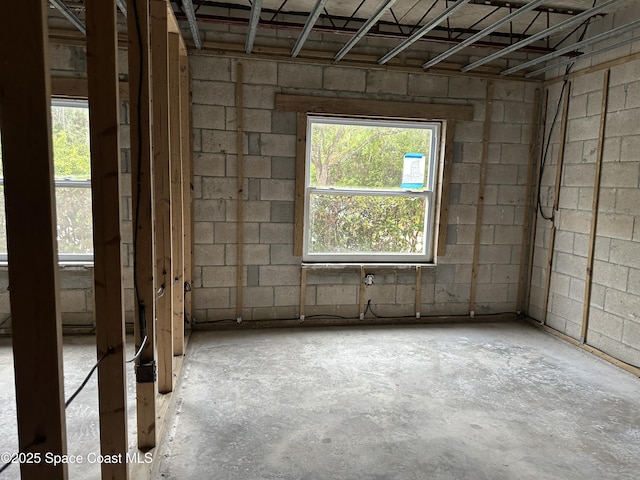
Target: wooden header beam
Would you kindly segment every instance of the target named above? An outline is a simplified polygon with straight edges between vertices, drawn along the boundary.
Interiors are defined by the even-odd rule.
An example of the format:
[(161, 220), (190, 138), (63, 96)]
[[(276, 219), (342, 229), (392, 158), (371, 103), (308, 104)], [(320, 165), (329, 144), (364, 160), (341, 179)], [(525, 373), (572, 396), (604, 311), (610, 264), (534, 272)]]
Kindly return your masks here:
[(327, 97), (302, 96), (282, 94), (275, 94), (275, 110), (305, 113), (320, 113), (357, 116), (362, 115), (386, 117), (415, 118), (433, 120), (445, 120), (450, 119), (471, 121), (473, 117), (474, 106), (470, 105), (449, 105), (408, 102), (394, 102), (371, 100), (351, 99)]
[[(60, 77), (51, 77), (51, 95), (55, 97), (60, 97), (79, 98), (84, 99), (88, 98), (88, 90), (87, 79), (82, 78)], [(124, 81), (119, 81), (119, 97), (123, 100), (128, 100), (129, 96), (128, 86), (128, 82)]]
[[(0, 66), (0, 123), (2, 130), (3, 168), (12, 324), (19, 452), (30, 453), (63, 455), (67, 453), (59, 296), (55, 201), (53, 176), (54, 172), (51, 137), (50, 81), (47, 21), (47, 1), (23, 1), (13, 5), (11, 15), (0, 16)], [(20, 463), (21, 478), (67, 479), (67, 464), (53, 465), (44, 461), (39, 463)]]

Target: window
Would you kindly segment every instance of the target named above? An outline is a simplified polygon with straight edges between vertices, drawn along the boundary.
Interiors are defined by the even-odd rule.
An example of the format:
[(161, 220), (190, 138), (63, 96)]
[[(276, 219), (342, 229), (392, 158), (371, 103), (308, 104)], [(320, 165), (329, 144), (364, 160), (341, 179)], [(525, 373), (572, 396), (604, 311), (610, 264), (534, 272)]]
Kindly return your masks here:
[(307, 134), (305, 185), (303, 260), (309, 262), (385, 262), (428, 263), (434, 260), (435, 207), (436, 203), (440, 123), (411, 121), (319, 116), (309, 116), (307, 120)]
[[(93, 261), (92, 212), (90, 173), (89, 121), (87, 102), (82, 101), (53, 100), (52, 105), (52, 137), (54, 161), (54, 173), (57, 219), (57, 230), (59, 261)], [(2, 171), (0, 162), (0, 243), (0, 260), (7, 260), (6, 225)]]

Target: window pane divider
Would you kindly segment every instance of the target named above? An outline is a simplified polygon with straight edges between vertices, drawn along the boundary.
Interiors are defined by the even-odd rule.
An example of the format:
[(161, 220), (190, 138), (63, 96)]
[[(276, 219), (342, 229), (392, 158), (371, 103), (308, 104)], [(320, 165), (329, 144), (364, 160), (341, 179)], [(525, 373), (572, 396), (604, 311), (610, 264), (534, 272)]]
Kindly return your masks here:
[(309, 194), (324, 195), (334, 195), (357, 196), (393, 197), (405, 197), (409, 198), (418, 197), (429, 197), (432, 192), (428, 190), (424, 191), (400, 190), (401, 191), (387, 190), (366, 190), (344, 189), (324, 188), (308, 187)]

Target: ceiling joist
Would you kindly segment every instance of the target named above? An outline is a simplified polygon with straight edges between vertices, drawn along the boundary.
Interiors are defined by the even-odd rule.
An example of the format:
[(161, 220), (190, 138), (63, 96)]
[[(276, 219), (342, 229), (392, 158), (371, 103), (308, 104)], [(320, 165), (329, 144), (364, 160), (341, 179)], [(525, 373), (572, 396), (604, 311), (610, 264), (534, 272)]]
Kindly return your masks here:
[(202, 44), (201, 40), (195, 12), (192, 0), (182, 0), (182, 7), (188, 22), (192, 35), (193, 40), (195, 46), (198, 50), (202, 48)]
[(249, 29), (245, 45), (245, 51), (248, 55), (252, 51), (257, 31), (257, 27), (260, 20), (260, 16), (262, 7), (262, 0), (253, 0), (249, 25)]
[(471, 0), (459, 0), (447, 8), (432, 20), (422, 27), (408, 38), (377, 61), (380, 64), (385, 64), (392, 58), (410, 46), (454, 13)]
[(315, 5), (313, 9), (310, 13), (300, 35), (299, 36), (293, 48), (291, 53), (291, 57), (295, 58), (299, 53), (302, 47), (312, 30), (316, 22), (322, 11), (327, 0), (317, 0)]
[(334, 58), (336, 62), (341, 60), (371, 29), (390, 8), (392, 7), (396, 0), (385, 0), (371, 18), (365, 22), (362, 26), (337, 54)]
[(423, 64), (422, 68), (426, 69), (435, 65), (445, 59), (493, 32), (503, 25), (512, 22), (517, 17), (539, 6), (539, 5), (548, 0), (534, 0), (523, 6), (490, 26), (470, 37), (458, 45), (448, 50), (431, 60)]
[(640, 20), (638, 20), (622, 26), (621, 26), (595, 36), (564, 47), (548, 54), (512, 67), (501, 72), (500, 75), (505, 76), (529, 67), (552, 59), (570, 52), (574, 52), (578, 49), (606, 39), (612, 38), (638, 27), (640, 24)]
[(60, 0), (49, 0), (52, 5), (66, 18), (81, 32), (86, 36), (86, 27), (83, 21), (74, 13)]
[(569, 19), (554, 26), (548, 28), (542, 31), (501, 50), (485, 57), (462, 68), (461, 72), (467, 72), (478, 67), (512, 52), (543, 38), (549, 37), (553, 33), (560, 31), (570, 26), (594, 16), (620, 0), (610, 0), (600, 5), (585, 11)]
[[(383, 53), (374, 64), (382, 66), (419, 40), (424, 45), (435, 43), (448, 45), (448, 49), (440, 51), (422, 64), (423, 69), (430, 69), (468, 47), (498, 50), (460, 68), (446, 64), (445, 69), (454, 68), (464, 74), (515, 51), (537, 54), (537, 58), (520, 61), (510, 60), (511, 66), (499, 73), (506, 76), (564, 55), (570, 59), (526, 74), (526, 78), (572, 62), (574, 58), (584, 54), (577, 49), (623, 33), (636, 26), (631, 24), (585, 40), (576, 40), (578, 34), (593, 17), (612, 13), (631, 0), (600, 0), (602, 4), (589, 8), (577, 1), (543, 0), (519, 0), (515, 4), (508, 0), (434, 0), (427, 3), (413, 0), (346, 0), (342, 2), (329, 2), (325, 0), (279, 0), (275, 1), (253, 0), (248, 1), (183, 0), (166, 3), (181, 11), (176, 16), (188, 22), (196, 49), (201, 49), (203, 45), (200, 27), (202, 23), (215, 23), (247, 27), (244, 54), (251, 54), (262, 48), (255, 46), (259, 28), (300, 31), (289, 54), (292, 59), (299, 55), (312, 32), (347, 35), (348, 39), (333, 57), (333, 62), (340, 62), (366, 37), (399, 39), (399, 44)], [(81, 14), (84, 8), (83, 0), (49, 0), (80, 32), (86, 33)], [(117, 6), (126, 17), (127, 11), (125, 0), (116, 0)], [(564, 30), (562, 39), (549, 42), (548, 38)], [(572, 44), (559, 48), (571, 38)], [(624, 39), (620, 43), (625, 44), (631, 40)]]

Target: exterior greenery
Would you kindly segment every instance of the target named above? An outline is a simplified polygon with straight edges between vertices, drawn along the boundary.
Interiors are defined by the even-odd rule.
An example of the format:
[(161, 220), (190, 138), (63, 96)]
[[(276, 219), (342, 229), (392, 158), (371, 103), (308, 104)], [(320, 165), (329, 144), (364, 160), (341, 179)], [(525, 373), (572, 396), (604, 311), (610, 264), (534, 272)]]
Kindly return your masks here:
[[(82, 106), (54, 105), (52, 109), (52, 140), (54, 156), (54, 176), (56, 183), (56, 202), (58, 247), (59, 255), (91, 255), (93, 250), (92, 229), (92, 209), (90, 183), (90, 154), (88, 109)], [(2, 191), (0, 198), (0, 254), (6, 254), (6, 218), (4, 212), (4, 187), (0, 187)], [(2, 157), (0, 148), (0, 175), (2, 175)]]
[(431, 191), (429, 161), (424, 173), (423, 185), (408, 192), (402, 186), (404, 158), (407, 153), (418, 153), (430, 158), (434, 130), (433, 125), (403, 124), (396, 122), (368, 121), (360, 122), (341, 119), (311, 120), (308, 168), (307, 254), (348, 254), (378, 255), (383, 254), (417, 255), (425, 253), (425, 225), (430, 196), (425, 192)]

